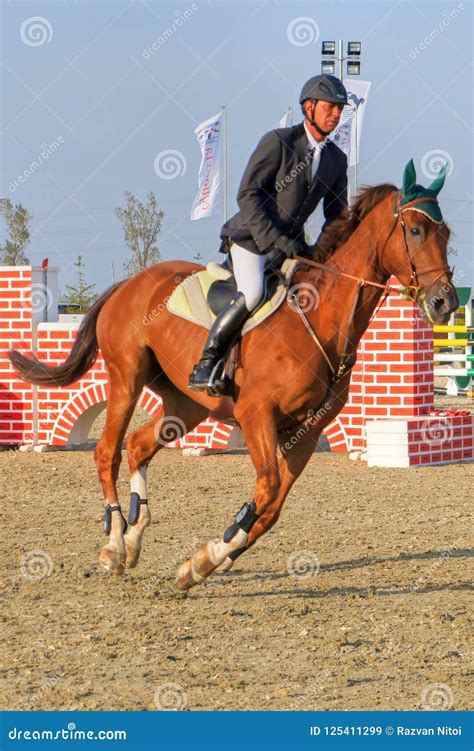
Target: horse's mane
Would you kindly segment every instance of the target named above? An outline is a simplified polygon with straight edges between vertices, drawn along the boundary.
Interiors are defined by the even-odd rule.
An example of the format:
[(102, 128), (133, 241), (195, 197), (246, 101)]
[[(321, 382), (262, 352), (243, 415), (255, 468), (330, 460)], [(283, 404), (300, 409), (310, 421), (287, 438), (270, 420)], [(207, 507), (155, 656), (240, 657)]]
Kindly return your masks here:
[(344, 209), (339, 219), (331, 222), (313, 249), (313, 258), (319, 262), (324, 262), (344, 243), (373, 208), (391, 193), (398, 189), (392, 184), (384, 183), (376, 186), (363, 186), (359, 191), (352, 204), (350, 209)]

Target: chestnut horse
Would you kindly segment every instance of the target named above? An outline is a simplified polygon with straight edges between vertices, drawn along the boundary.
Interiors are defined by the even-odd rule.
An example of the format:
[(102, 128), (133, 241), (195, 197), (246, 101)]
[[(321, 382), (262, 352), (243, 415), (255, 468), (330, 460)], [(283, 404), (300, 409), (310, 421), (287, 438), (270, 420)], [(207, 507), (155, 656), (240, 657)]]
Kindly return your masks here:
[[(169, 312), (165, 303), (178, 283), (202, 267), (179, 260), (159, 263), (109, 288), (95, 303), (81, 322), (78, 336), (65, 363), (54, 368), (12, 350), (11, 361), (22, 377), (32, 383), (63, 386), (75, 382), (94, 364), (99, 347), (106, 364), (109, 387), (106, 424), (94, 455), (105, 500), (107, 543), (100, 553), (100, 560), (105, 569), (118, 575), (138, 564), (144, 530), (152, 521), (147, 501), (146, 476), (149, 461), (168, 442), (187, 433), (209, 416), (219, 419), (233, 418), (241, 427), (257, 475), (253, 500), (245, 503), (219, 540), (208, 542), (178, 568), (177, 586), (183, 590), (201, 582), (219, 567), (229, 568), (238, 556), (253, 545), (276, 522), (289, 491), (309, 461), (321, 432), (336, 417), (346, 402), (357, 346), (392, 275), (405, 287), (430, 322), (446, 323), (458, 302), (447, 260), (448, 226), (432, 220), (414, 201), (400, 205), (402, 193), (390, 184), (361, 189), (350, 211), (329, 226), (322, 244), (315, 250), (314, 261), (303, 261), (292, 280), (292, 296), (274, 314), (243, 337), (235, 376), (234, 399), (188, 390), (188, 375), (199, 357), (208, 331)], [(121, 511), (116, 487), (123, 438), (144, 385), (158, 393), (164, 402), (159, 415), (127, 437), (126, 444), (131, 483), (131, 504), (128, 525)]]

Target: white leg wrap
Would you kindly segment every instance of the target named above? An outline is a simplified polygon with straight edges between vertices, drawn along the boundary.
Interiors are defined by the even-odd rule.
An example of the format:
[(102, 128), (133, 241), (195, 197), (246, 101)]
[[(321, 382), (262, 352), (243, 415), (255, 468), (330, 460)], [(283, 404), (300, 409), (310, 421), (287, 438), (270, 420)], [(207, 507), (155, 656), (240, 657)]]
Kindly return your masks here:
[(194, 558), (191, 562), (191, 571), (192, 577), (195, 583), (198, 584), (202, 583), (204, 581), (205, 577), (198, 574), (195, 568), (194, 563)]
[(147, 469), (144, 465), (139, 468), (139, 470), (133, 473), (130, 478), (131, 488), (131, 493), (135, 492), (139, 495), (141, 499), (147, 499)]
[(232, 569), (234, 562), (231, 558), (227, 557), (222, 564), (219, 569), (222, 572), (226, 572)]
[(243, 530), (239, 529), (233, 538), (227, 543), (222, 540), (215, 541), (211, 541), (208, 545), (209, 556), (213, 564), (219, 567), (229, 555), (232, 552), (246, 545), (248, 540), (248, 534)]

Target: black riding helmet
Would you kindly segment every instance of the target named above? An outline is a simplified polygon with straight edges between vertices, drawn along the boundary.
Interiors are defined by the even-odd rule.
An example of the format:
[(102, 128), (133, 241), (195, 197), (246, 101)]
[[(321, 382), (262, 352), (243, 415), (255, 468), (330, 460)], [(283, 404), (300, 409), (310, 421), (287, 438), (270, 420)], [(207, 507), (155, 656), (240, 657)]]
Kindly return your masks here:
[(303, 105), (306, 100), (311, 100), (315, 102), (320, 100), (336, 104), (341, 104), (345, 105), (348, 103), (347, 96), (347, 92), (344, 85), (340, 79), (335, 76), (328, 74), (320, 74), (309, 79), (302, 88), (299, 101), (304, 115), (318, 131), (321, 135), (326, 136), (330, 134), (322, 130), (312, 118), (308, 117), (304, 109)]

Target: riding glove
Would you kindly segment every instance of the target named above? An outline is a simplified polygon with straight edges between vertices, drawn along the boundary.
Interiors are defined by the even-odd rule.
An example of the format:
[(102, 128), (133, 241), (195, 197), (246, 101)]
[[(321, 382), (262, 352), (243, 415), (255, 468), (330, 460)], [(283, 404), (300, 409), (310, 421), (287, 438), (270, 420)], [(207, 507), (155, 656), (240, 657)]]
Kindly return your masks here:
[(283, 252), (288, 258), (292, 258), (296, 255), (301, 255), (305, 253), (306, 248), (306, 244), (300, 240), (299, 240), (282, 235), (274, 242), (274, 246), (279, 250)]

